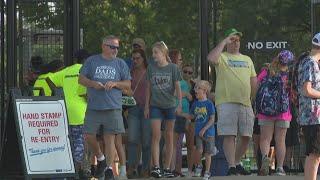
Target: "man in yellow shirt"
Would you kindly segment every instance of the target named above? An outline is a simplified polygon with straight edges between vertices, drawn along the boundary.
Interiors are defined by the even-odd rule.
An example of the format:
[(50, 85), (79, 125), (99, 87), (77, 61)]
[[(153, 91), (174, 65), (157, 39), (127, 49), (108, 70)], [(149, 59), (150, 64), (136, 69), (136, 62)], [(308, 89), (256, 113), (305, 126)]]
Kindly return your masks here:
[[(241, 157), (245, 154), (251, 137), (253, 132), (254, 116), (251, 104), (251, 99), (255, 94), (257, 86), (257, 81), (256, 74), (253, 63), (250, 57), (244, 55), (239, 52), (240, 46), (240, 39), (243, 34), (232, 27), (225, 32), (225, 38), (208, 54), (208, 61), (214, 64), (216, 72), (216, 77), (215, 102), (217, 107), (218, 119), (217, 130), (219, 135), (224, 136), (223, 146), (224, 152), (229, 165), (228, 175), (235, 175), (239, 174), (246, 175), (251, 174), (243, 168), (240, 164)], [(240, 136), (240, 141), (236, 149), (235, 144), (235, 140), (238, 135)], [(222, 51), (226, 48), (225, 52)]]
[[(70, 141), (72, 146), (73, 160), (74, 158), (76, 168), (79, 172), (80, 179), (85, 177), (83, 169), (84, 151), (84, 147), (83, 126), (87, 103), (85, 97), (77, 95), (80, 88), (85, 88), (78, 84), (79, 72), (83, 62), (89, 55), (85, 50), (79, 50), (79, 52), (74, 54), (77, 61), (72, 65), (62, 70), (52, 74), (46, 79), (51, 88), (59, 87), (63, 88), (64, 95), (66, 103), (69, 126)], [(81, 53), (81, 57), (77, 56)]]
[(40, 89), (42, 88), (44, 92), (43, 96), (51, 96), (52, 92), (49, 86), (46, 81), (46, 78), (53, 74), (52, 73), (56, 72), (60, 70), (64, 67), (63, 62), (60, 60), (54, 60), (46, 64), (40, 69), (42, 69), (41, 76), (40, 74), (34, 84), (34, 88), (33, 93), (34, 96), (39, 96), (40, 94)]

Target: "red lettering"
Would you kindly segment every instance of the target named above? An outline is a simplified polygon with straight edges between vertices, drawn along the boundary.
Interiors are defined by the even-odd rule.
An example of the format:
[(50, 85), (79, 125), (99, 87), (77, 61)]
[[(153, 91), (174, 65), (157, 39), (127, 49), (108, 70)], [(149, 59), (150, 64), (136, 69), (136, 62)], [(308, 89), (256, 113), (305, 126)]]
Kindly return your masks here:
[(38, 137), (31, 137), (31, 142), (36, 143), (38, 143)]
[(23, 113), (22, 116), (23, 119), (39, 119), (39, 114), (37, 113)]
[(41, 135), (50, 135), (50, 129), (38, 129), (38, 134)]

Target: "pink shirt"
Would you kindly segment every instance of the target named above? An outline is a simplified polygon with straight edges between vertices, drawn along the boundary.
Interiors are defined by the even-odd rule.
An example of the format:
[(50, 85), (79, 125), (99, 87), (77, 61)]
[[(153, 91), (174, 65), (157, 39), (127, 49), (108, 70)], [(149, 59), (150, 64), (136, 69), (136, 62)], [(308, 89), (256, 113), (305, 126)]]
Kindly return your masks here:
[[(289, 108), (287, 112), (282, 113), (276, 116), (267, 116), (259, 113), (257, 116), (258, 119), (261, 120), (278, 120), (291, 121), (292, 117), (292, 115), (290, 109), (290, 105), (289, 103)], [(268, 72), (267, 73), (267, 69), (263, 69), (259, 74), (257, 78), (259, 83), (260, 82), (261, 82), (263, 78), (267, 76)], [(283, 81), (287, 82), (287, 78), (284, 78)]]

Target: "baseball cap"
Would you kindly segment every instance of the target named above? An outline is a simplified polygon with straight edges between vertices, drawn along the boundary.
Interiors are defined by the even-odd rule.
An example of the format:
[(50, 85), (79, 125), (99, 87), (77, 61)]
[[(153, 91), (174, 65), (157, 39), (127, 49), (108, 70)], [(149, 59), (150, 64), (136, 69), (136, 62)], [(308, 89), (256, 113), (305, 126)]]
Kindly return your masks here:
[(292, 52), (288, 50), (282, 50), (278, 55), (279, 60), (280, 64), (285, 65), (286, 65), (293, 61), (294, 60), (294, 56)]
[(231, 35), (239, 35), (241, 38), (243, 34), (241, 33), (243, 32), (240, 32), (234, 28), (229, 28), (231, 29), (226, 30), (224, 34), (225, 34), (226, 38), (227, 37)]
[(137, 38), (133, 39), (132, 45), (138, 44), (136, 45), (138, 45), (143, 49), (145, 49), (145, 41), (141, 38)]
[(312, 40), (312, 44), (318, 46), (320, 46), (320, 32), (316, 34), (315, 35)]

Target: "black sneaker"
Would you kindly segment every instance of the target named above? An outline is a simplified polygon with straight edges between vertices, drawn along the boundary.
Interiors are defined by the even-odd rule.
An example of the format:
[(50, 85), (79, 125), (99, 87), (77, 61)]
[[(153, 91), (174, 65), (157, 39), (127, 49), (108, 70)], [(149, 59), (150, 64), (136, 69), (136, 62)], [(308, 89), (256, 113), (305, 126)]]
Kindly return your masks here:
[(169, 170), (171, 169), (164, 169), (163, 172), (163, 178), (171, 178), (175, 177), (173, 173), (171, 173), (173, 172)]
[(95, 175), (95, 171), (97, 167), (97, 165), (91, 165), (90, 169), (90, 173), (91, 177), (94, 177)]
[(157, 178), (162, 178), (162, 174), (160, 168), (158, 167), (154, 167), (151, 171), (151, 173), (150, 173), (152, 177)]
[(108, 168), (104, 173), (105, 177), (105, 180), (115, 180), (112, 169)]
[(79, 177), (79, 180), (86, 180), (90, 179), (90, 171), (81, 169), (79, 169), (78, 173)]
[(97, 161), (97, 168), (95, 170), (95, 178), (98, 178), (103, 177), (104, 173), (105, 170), (107, 166), (106, 161), (107, 160), (102, 160), (104, 161)]
[(186, 176), (181, 173), (176, 171), (171, 172), (174, 174), (174, 177), (184, 177)]
[(237, 176), (238, 174), (237, 169), (234, 167), (230, 167), (228, 171), (227, 176)]
[(240, 165), (236, 165), (236, 169), (239, 174), (244, 175), (251, 175), (251, 172), (244, 169), (244, 167), (239, 164)]

